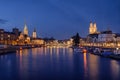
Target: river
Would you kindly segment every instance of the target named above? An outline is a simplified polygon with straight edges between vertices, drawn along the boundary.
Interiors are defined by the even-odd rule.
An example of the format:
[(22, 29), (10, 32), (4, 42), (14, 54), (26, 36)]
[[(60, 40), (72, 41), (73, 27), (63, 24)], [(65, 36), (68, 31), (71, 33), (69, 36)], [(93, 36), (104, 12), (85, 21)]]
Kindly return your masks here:
[(13, 53), (4, 55), (0, 55), (0, 80), (120, 80), (120, 61), (115, 60), (108, 58), (106, 58), (91, 54), (87, 53), (80, 53), (72, 52), (74, 51), (70, 48), (44, 48), (40, 47), (42, 48), (23, 49), (25, 50), (16, 51), (16, 53)]

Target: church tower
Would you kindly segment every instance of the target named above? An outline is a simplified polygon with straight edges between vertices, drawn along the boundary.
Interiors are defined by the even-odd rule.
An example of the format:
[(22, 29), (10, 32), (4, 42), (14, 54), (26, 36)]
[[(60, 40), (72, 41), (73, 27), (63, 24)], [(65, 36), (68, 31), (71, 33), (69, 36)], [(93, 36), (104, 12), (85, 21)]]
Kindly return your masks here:
[(93, 32), (96, 33), (97, 33), (97, 28), (96, 23), (94, 23), (93, 28)]
[(89, 30), (89, 34), (92, 34), (97, 33), (97, 28), (96, 23), (92, 24), (94, 23), (90, 22)]
[(37, 38), (37, 35), (35, 27), (32, 35), (33, 38)]
[(90, 22), (89, 30), (89, 34), (92, 34), (93, 32), (93, 24), (94, 23)]
[(28, 36), (28, 29), (26, 24), (25, 23), (24, 28), (23, 34)]

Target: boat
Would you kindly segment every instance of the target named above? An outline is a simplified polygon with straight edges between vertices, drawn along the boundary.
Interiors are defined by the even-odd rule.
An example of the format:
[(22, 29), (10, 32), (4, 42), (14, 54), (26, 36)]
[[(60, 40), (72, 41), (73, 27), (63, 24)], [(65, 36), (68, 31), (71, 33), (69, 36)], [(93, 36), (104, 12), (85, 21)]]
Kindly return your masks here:
[(93, 53), (96, 54), (101, 54), (102, 50), (101, 48), (94, 48)]
[(120, 49), (119, 48), (115, 48), (114, 50), (114, 54), (119, 55), (120, 55)]
[(81, 47), (76, 47), (78, 48), (74, 48), (73, 51), (75, 52), (86, 53), (87, 53), (87, 50), (85, 48)]

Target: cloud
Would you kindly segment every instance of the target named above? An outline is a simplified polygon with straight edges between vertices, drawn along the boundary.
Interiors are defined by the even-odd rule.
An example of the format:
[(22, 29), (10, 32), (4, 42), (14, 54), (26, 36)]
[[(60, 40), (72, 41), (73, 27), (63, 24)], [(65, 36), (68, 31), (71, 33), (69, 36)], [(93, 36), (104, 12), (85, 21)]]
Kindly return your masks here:
[(9, 21), (2, 19), (0, 19), (0, 24), (4, 24)]

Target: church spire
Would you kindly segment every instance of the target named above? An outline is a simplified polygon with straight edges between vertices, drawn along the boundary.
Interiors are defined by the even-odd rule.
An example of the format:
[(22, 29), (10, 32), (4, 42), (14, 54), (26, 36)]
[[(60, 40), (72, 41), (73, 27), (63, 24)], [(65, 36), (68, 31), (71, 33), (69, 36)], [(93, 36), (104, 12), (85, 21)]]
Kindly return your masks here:
[(97, 32), (97, 28), (96, 23), (94, 23), (93, 28), (95, 30), (93, 30), (95, 34)]
[(37, 35), (35, 27), (32, 35), (33, 38), (37, 38)]
[(28, 29), (26, 24), (25, 22), (23, 34), (26, 35), (28, 35)]
[(92, 34), (93, 30), (93, 24), (90, 20), (89, 32), (89, 34)]

